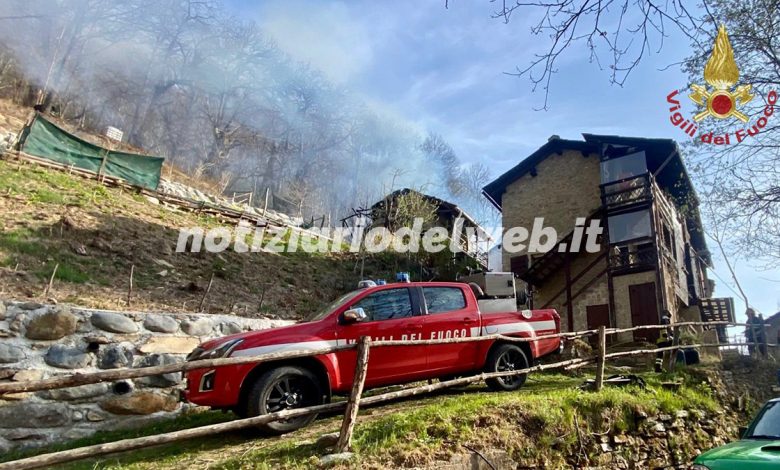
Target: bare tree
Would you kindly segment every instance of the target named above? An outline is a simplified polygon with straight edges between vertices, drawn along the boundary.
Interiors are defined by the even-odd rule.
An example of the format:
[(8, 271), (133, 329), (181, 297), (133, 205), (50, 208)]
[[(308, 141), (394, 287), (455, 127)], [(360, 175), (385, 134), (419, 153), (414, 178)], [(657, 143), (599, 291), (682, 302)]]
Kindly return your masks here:
[(558, 71), (557, 64), (565, 53), (576, 53), (582, 45), (588, 51), (590, 61), (601, 69), (608, 68), (611, 83), (622, 85), (647, 53), (654, 49), (661, 50), (664, 40), (669, 34), (669, 28), (674, 28), (697, 44), (703, 16), (707, 14), (706, 0), (702, 12), (698, 8), (692, 11), (683, 0), (671, 0), (660, 3), (650, 0), (489, 0), (499, 8), (493, 12), (493, 17), (508, 23), (517, 15), (532, 19), (531, 34), (543, 38), (541, 47), (529, 64), (517, 67), (515, 72), (508, 74), (529, 78), (535, 91), (540, 86), (545, 95), (543, 109), (547, 109), (552, 78)]

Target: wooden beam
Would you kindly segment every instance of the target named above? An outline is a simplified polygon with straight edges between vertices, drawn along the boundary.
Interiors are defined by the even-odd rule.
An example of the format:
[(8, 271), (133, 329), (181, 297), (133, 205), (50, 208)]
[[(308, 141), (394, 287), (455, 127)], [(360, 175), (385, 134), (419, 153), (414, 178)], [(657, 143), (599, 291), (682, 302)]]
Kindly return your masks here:
[(357, 358), (351, 393), (348, 400), (337, 446), (338, 452), (342, 453), (349, 451), (351, 444), (352, 436), (358, 413), (359, 407), (359, 402), (362, 394), (367, 373), (370, 344), (370, 337), (363, 336), (360, 339), (357, 350)]
[(596, 361), (597, 366), (594, 386), (596, 391), (600, 391), (603, 386), (605, 364), (606, 362), (605, 358), (606, 350), (606, 329), (603, 325), (599, 327), (598, 338), (598, 355)]

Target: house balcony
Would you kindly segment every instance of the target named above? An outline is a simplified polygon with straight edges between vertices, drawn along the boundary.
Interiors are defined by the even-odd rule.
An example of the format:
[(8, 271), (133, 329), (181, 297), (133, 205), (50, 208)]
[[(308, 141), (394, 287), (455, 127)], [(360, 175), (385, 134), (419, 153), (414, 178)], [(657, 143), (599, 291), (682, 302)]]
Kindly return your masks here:
[(650, 203), (653, 197), (653, 187), (654, 183), (650, 174), (646, 173), (641, 175), (626, 178), (612, 182), (607, 183), (600, 185), (603, 206), (608, 213), (620, 209), (620, 210), (638, 207)]
[(655, 269), (657, 265), (657, 252), (656, 248), (652, 242), (647, 243), (626, 245), (614, 245), (610, 247), (609, 264), (609, 268), (612, 275), (626, 274)]

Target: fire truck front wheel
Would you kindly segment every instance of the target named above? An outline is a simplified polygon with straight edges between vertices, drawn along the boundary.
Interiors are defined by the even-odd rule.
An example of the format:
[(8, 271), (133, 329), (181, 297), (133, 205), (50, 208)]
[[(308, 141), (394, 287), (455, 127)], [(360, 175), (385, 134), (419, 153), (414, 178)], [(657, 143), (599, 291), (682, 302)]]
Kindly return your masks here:
[[(493, 348), (489, 356), (485, 366), (485, 372), (507, 372), (529, 368), (529, 363), (526, 355), (521, 348), (513, 344), (500, 344)], [(487, 379), (486, 384), (491, 390), (498, 391), (510, 391), (519, 389), (526, 382), (527, 374), (517, 375)]]
[[(312, 406), (322, 404), (323, 396), (322, 386), (315, 374), (304, 368), (293, 366), (282, 366), (268, 371), (259, 377), (248, 394), (248, 400), (246, 408), (248, 417), (252, 417), (284, 410)], [(290, 432), (308, 425), (316, 419), (317, 414), (271, 422), (260, 426), (261, 431), (271, 434), (280, 434)]]

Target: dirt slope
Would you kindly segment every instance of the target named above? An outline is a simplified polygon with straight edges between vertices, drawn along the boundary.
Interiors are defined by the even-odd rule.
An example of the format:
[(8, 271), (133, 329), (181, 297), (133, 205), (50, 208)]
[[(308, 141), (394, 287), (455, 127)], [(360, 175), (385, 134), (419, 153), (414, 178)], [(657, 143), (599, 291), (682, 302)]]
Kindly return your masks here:
[[(214, 282), (204, 307), (205, 311), (246, 315), (277, 315), (283, 318), (296, 318), (318, 309), (342, 292), (353, 289), (359, 280), (354, 254), (305, 254), (237, 253), (231, 250), (220, 253), (175, 253), (180, 228), (198, 226), (206, 229), (222, 226), (216, 219), (166, 207), (141, 195), (117, 188), (107, 188), (94, 181), (29, 164), (0, 160), (0, 297), (16, 299), (40, 299), (55, 266), (59, 265), (50, 298), (89, 307), (146, 311), (197, 311), (212, 274)], [(369, 260), (365, 270), (372, 275), (389, 275), (383, 264)], [(134, 291), (131, 307), (126, 302), (131, 266), (134, 270)]]

